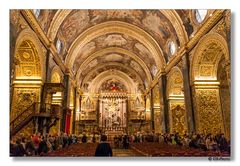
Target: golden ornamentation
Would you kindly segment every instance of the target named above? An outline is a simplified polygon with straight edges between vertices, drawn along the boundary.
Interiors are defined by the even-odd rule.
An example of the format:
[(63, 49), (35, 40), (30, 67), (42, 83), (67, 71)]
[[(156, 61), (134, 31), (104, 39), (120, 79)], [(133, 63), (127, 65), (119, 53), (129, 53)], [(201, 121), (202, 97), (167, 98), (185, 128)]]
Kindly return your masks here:
[(226, 24), (224, 20), (223, 19), (220, 21), (219, 22), (214, 28), (212, 31), (221, 35), (227, 40), (226, 32), (227, 30)]
[(193, 48), (199, 41), (202, 37), (203, 36), (211, 29), (212, 29), (215, 24), (223, 17), (224, 10), (216, 10), (212, 15), (212, 17), (211, 17), (207, 20), (206, 21), (197, 32), (191, 40), (190, 38), (190, 40), (187, 44), (187, 49), (189, 49), (189, 50)]
[(25, 75), (27, 76), (31, 76), (33, 74), (32, 70), (25, 70)]
[(172, 133), (177, 132), (182, 135), (186, 133), (187, 133), (187, 122), (185, 106), (183, 100), (182, 102), (178, 102), (170, 103), (170, 111), (169, 109), (170, 115), (170, 121), (171, 126), (170, 130)]
[(163, 119), (163, 112), (159, 109), (154, 108), (154, 124), (155, 130), (154, 128), (156, 134), (157, 133), (163, 133), (163, 122), (164, 124)]
[(34, 126), (33, 121), (30, 121), (27, 125), (22, 128), (21, 131), (20, 131), (13, 137), (17, 138), (21, 138), (23, 136), (26, 138), (30, 138), (34, 132)]
[(32, 42), (27, 40), (28, 41), (23, 41), (17, 49), (16, 55), (15, 56), (18, 61), (18, 65), (16, 65), (16, 75), (17, 77), (26, 76), (30, 77), (31, 76), (41, 76), (41, 66), (37, 50), (36, 49)]
[(160, 94), (159, 87), (160, 86), (156, 85), (153, 90), (153, 98), (154, 108), (155, 106), (158, 107), (160, 106)]
[(226, 61), (228, 61), (229, 57), (228, 50), (228, 46), (225, 39), (220, 35), (216, 33), (210, 33), (206, 35), (199, 41), (199, 43), (194, 50), (193, 59), (191, 65), (190, 71), (191, 75), (191, 82), (192, 82), (196, 79), (200, 79), (202, 75), (211, 79), (216, 79), (217, 77), (217, 72), (218, 64), (223, 55), (224, 56)]
[(207, 76), (211, 77), (213, 75), (212, 70), (213, 70), (213, 66), (211, 65), (200, 65), (200, 68), (199, 71), (200, 69), (199, 74), (201, 76)]
[(26, 52), (23, 52), (23, 56), (25, 59), (29, 59), (30, 58), (30, 54)]
[(168, 97), (170, 97), (172, 95), (179, 95), (183, 96), (183, 90), (182, 92), (183, 86), (183, 79), (182, 74), (179, 68), (178, 67), (174, 67), (170, 72), (168, 75), (167, 84), (167, 89)]
[(196, 111), (197, 119), (197, 132), (200, 133), (208, 134), (209, 133), (216, 134), (224, 131), (223, 128), (223, 122), (219, 99), (219, 89), (197, 89), (195, 90), (196, 94), (196, 99), (197, 113)]
[(35, 17), (32, 13), (31, 10), (21, 10), (21, 12), (26, 20), (32, 27), (34, 31), (45, 46), (46, 49), (50, 50), (56, 62), (64, 72), (67, 70), (62, 61), (58, 55), (57, 50), (54, 44), (55, 43), (50, 42), (50, 41), (41, 27), (38, 23), (38, 22)]
[(12, 109), (11, 114), (12, 114), (11, 118), (13, 119), (23, 112), (24, 111), (35, 102), (39, 100), (36, 99), (38, 99), (37, 95), (38, 91), (33, 89), (15, 88), (13, 93), (14, 95), (12, 103)]

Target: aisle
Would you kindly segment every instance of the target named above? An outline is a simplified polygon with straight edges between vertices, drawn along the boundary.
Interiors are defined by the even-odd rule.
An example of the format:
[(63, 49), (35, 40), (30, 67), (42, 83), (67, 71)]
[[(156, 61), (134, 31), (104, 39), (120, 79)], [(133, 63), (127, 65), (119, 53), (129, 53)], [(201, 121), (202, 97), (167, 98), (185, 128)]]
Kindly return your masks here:
[(130, 149), (113, 149), (113, 157), (136, 157), (143, 156), (141, 154), (137, 153), (134, 151)]

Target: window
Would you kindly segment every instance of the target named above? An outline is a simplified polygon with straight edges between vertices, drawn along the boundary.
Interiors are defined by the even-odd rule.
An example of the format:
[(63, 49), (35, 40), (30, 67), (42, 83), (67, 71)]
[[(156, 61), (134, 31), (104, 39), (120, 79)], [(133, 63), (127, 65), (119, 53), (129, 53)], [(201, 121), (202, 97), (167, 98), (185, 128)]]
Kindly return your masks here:
[(39, 9), (33, 9), (33, 12), (36, 18), (38, 18), (40, 15), (41, 10)]
[(171, 57), (174, 53), (175, 54), (176, 49), (175, 45), (173, 41), (170, 41), (168, 45), (168, 47), (170, 55)]
[(204, 20), (207, 14), (207, 10), (202, 10), (204, 9), (200, 10), (194, 10), (194, 12), (195, 18), (198, 23), (202, 23)]
[(152, 66), (151, 71), (152, 75), (155, 76), (156, 76), (157, 72), (157, 67), (156, 66)]
[(56, 43), (56, 48), (58, 53), (60, 53), (62, 48), (62, 42), (58, 39)]

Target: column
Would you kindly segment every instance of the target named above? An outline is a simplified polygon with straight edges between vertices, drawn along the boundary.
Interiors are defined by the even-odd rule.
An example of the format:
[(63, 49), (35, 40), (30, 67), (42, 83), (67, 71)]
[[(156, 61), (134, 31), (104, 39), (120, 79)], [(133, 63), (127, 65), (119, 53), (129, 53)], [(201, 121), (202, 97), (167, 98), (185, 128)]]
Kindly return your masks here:
[(72, 133), (75, 134), (75, 132), (76, 126), (75, 128), (76, 122), (76, 113), (78, 108), (77, 105), (78, 107), (77, 101), (78, 103), (78, 95), (77, 88), (74, 88), (74, 93), (75, 91), (74, 98), (75, 96), (74, 105), (73, 115), (71, 116), (73, 116), (72, 129)]
[(100, 102), (99, 98), (95, 99), (97, 100), (96, 104), (97, 102), (96, 107), (96, 112), (97, 110), (96, 115), (96, 120), (98, 127), (99, 125), (99, 114), (100, 108), (99, 110), (100, 106)]
[(70, 80), (69, 76), (70, 77), (69, 75), (64, 75), (64, 84), (65, 86), (63, 100), (63, 105), (62, 120), (61, 127), (60, 127), (62, 132), (64, 132), (65, 131), (66, 115), (69, 103), (69, 92)]
[(169, 124), (169, 117), (168, 108), (167, 93), (166, 94), (167, 86), (166, 73), (162, 73), (162, 74), (159, 79), (159, 83), (160, 99), (160, 106), (162, 106), (162, 110), (160, 111), (163, 111), (164, 117), (163, 115), (165, 130), (165, 132), (169, 133), (168, 132), (170, 131)]
[[(129, 121), (130, 117), (129, 119), (130, 115), (131, 107), (130, 101), (131, 103), (130, 99), (131, 101), (131, 97), (127, 97), (126, 100), (126, 125), (127, 129), (126, 129), (129, 134), (129, 129), (128, 124), (129, 126)], [(132, 128), (131, 126), (130, 131)]]
[(150, 126), (151, 130), (155, 130), (154, 121), (154, 98), (153, 93), (154, 95), (153, 91), (153, 87), (150, 92), (150, 102), (151, 116), (151, 125)]
[(190, 83), (190, 65), (189, 58), (188, 54), (185, 54), (182, 58), (183, 63), (183, 67), (182, 71), (183, 75), (183, 80), (184, 92), (185, 108), (187, 113), (187, 117), (188, 129), (189, 133), (195, 132), (195, 119), (193, 107), (193, 100), (191, 88)]
[(128, 120), (127, 107), (127, 100), (125, 98), (121, 101), (124, 102), (123, 105), (123, 109), (126, 114), (126, 124), (125, 122), (126, 128), (126, 132), (128, 135)]
[(224, 65), (226, 73), (228, 82), (229, 90), (230, 93), (231, 91), (231, 66), (230, 61), (226, 61), (225, 63), (225, 67)]

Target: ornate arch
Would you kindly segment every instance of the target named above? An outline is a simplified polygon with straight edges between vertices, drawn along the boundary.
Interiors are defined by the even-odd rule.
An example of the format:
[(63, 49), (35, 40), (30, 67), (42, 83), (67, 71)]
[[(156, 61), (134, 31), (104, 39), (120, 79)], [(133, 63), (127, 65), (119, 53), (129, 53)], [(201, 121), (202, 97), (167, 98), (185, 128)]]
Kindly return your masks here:
[(173, 96), (182, 96), (184, 95), (182, 89), (183, 91), (183, 78), (181, 70), (177, 67), (176, 66), (172, 68), (168, 75), (167, 80), (167, 93), (168, 97)]
[(217, 80), (217, 74), (218, 64), (221, 59), (223, 55), (227, 64), (230, 60), (228, 46), (225, 39), (220, 35), (216, 33), (211, 33), (206, 35), (199, 41), (199, 42), (194, 52), (193, 57), (193, 62), (191, 66), (190, 73), (191, 71), (191, 82), (198, 80)]
[[(160, 10), (166, 17), (171, 23), (175, 29), (180, 42), (180, 45), (183, 45), (188, 42), (189, 39), (186, 31), (182, 21), (180, 17), (175, 10)], [(173, 20), (175, 21), (172, 21)]]
[(24, 29), (19, 35), (16, 42), (15, 51), (15, 59), (17, 64), (16, 67), (16, 78), (30, 78), (44, 79), (45, 75), (44, 76), (45, 71), (44, 64), (44, 55), (41, 46), (41, 44), (36, 35), (33, 31), (29, 29)]
[(137, 89), (133, 81), (129, 76), (124, 73), (120, 71), (114, 70), (115, 71), (110, 70), (102, 73), (95, 78), (89, 86), (89, 89), (90, 93), (94, 93), (98, 92), (98, 90), (104, 81), (111, 78), (115, 78), (123, 83), (127, 89), (128, 92), (131, 93), (136, 93), (137, 91)]
[(89, 56), (80, 66), (77, 72), (76, 77), (77, 78), (79, 78), (81, 73), (92, 60), (100, 56), (110, 53), (114, 52), (127, 55), (132, 58), (137, 62), (138, 62), (143, 69), (146, 75), (148, 82), (150, 83), (152, 80), (151, 74), (148, 68), (142, 59), (141, 59), (135, 54), (127, 50), (121, 48), (115, 47), (108, 47), (110, 48), (103, 49), (96, 52)]
[[(107, 63), (100, 65), (99, 65), (95, 68), (82, 79), (81, 80), (83, 81), (79, 81), (80, 86), (79, 87), (81, 86), (90, 79), (91, 76), (92, 78), (92, 74), (97, 70), (105, 67), (114, 66), (120, 67), (127, 70), (132, 73), (136, 75), (137, 78), (136, 78), (138, 82), (142, 84), (143, 86), (144, 84), (144, 82), (138, 74), (134, 69), (129, 67), (117, 62), (109, 62), (111, 63)], [(121, 71), (120, 69), (119, 71)]]
[(51, 83), (61, 83), (62, 81), (63, 76), (61, 71), (58, 66), (54, 66), (54, 67), (51, 72), (51, 78), (50, 79)]
[(60, 9), (62, 10), (58, 10), (54, 16), (47, 33), (47, 35), (50, 40), (50, 41), (54, 41), (54, 40), (56, 37), (58, 31), (61, 25), (65, 19), (71, 12), (73, 10), (65, 9)]

